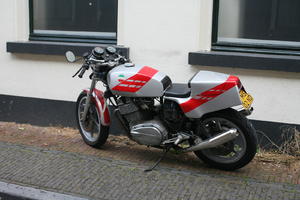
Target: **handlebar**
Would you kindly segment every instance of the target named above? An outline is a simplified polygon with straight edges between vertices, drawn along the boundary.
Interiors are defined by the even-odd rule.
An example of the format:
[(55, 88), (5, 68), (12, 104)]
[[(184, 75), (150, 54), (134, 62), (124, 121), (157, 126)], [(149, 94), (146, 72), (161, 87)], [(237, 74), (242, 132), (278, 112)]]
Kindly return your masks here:
[(87, 58), (87, 61), (90, 61), (103, 63), (106, 61), (102, 60), (98, 60), (92, 57), (91, 56), (88, 60)]
[(74, 77), (79, 73), (78, 77), (80, 78), (84, 77), (83, 76), (87, 69), (88, 70), (90, 66), (94, 66), (92, 68), (94, 71), (96, 66), (96, 68), (104, 67), (108, 67), (108, 69), (111, 69), (119, 64), (123, 64), (127, 62), (127, 59), (124, 57), (118, 54), (116, 54), (118, 57), (114, 59), (104, 60), (106, 59), (100, 60), (99, 60), (94, 57), (90, 54), (90, 55), (83, 56), (85, 62), (83, 65), (73, 76)]
[(92, 61), (98, 63), (102, 63), (104, 65), (109, 65), (109, 63), (115, 62), (117, 65), (118, 63), (121, 59), (123, 59), (125, 63), (127, 60), (127, 59), (120, 55), (117, 56), (119, 57), (113, 60), (107, 60), (109, 61), (94, 59), (96, 58), (91, 57), (88, 59), (86, 60), (88, 61)]
[(88, 65), (87, 68), (84, 64), (82, 67), (82, 69), (79, 75), (77, 76), (80, 78), (82, 78), (85, 72), (88, 68)]

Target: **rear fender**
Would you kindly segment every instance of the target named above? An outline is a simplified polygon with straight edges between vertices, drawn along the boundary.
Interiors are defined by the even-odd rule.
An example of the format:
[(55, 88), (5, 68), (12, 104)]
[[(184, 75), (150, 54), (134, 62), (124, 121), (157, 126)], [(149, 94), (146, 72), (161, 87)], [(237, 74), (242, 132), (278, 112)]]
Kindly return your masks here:
[[(92, 99), (91, 99), (95, 104), (98, 111), (100, 115), (100, 120), (102, 125), (105, 126), (109, 126), (110, 124), (110, 116), (107, 104), (106, 105), (106, 101), (101, 90), (95, 89), (94, 90), (92, 94)], [(89, 91), (89, 89), (84, 89), (83, 92), (85, 92), (87, 94)]]

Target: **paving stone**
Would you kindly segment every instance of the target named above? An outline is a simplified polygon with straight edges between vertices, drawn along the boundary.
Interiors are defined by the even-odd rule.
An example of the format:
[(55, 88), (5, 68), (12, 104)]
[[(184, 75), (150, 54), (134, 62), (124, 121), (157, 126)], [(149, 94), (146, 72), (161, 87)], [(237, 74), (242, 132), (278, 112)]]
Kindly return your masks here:
[(88, 197), (92, 199), (187, 199), (191, 200), (196, 199), (217, 199), (221, 200), (232, 199), (238, 200), (255, 199), (281, 199), (295, 200), (300, 199), (300, 185), (264, 183), (260, 181), (249, 179), (226, 176), (197, 173), (193, 171), (183, 170), (178, 170), (170, 168), (159, 167), (154, 171), (146, 173), (143, 171), (147, 166), (129, 162), (105, 159), (99, 157), (49, 150), (45, 150), (38, 148), (0, 142), (0, 179), (3, 181), (29, 185), (47, 190), (76, 194)]

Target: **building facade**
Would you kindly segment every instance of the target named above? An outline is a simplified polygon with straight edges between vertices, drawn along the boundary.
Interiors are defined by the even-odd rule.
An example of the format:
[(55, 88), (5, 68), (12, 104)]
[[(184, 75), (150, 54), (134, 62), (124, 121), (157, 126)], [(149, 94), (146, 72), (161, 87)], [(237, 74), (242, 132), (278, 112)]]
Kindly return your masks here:
[[(71, 117), (72, 112), (68, 113), (63, 109), (71, 108), (81, 89), (87, 87), (90, 82), (87, 75), (84, 79), (70, 78), (81, 65), (67, 63), (62, 53), (67, 49), (72, 49), (80, 53), (95, 46), (115, 45), (135, 63), (152, 66), (168, 74), (174, 82), (186, 83), (198, 70), (207, 70), (231, 74), (239, 76), (247, 90), (254, 98), (253, 106), (255, 110), (250, 117), (258, 126), (270, 135), (275, 130), (279, 134), (283, 126), (297, 127), (300, 123), (300, 72), (300, 29), (299, 2), (294, 0), (287, 1), (279, 0), (260, 1), (256, 0), (191, 0), (187, 1), (177, 0), (152, 1), (138, 0), (91, 0), (87, 1), (77, 0), (73, 1), (41, 0), (3, 0), (0, 14), (1, 18), (0, 46), (2, 50), (0, 54), (0, 68), (1, 120), (26, 122), (34, 124), (34, 120), (46, 122), (41, 125), (64, 123), (57, 120)], [(57, 103), (64, 103), (69, 106), (59, 107)], [(45, 114), (49, 113), (49, 120)], [(46, 110), (47, 105), (51, 111)]]

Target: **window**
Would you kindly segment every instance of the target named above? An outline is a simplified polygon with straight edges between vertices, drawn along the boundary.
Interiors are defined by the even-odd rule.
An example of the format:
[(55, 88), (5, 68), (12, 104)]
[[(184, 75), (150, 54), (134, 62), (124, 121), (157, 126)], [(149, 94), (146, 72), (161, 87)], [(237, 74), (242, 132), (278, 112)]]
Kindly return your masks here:
[(300, 0), (214, 0), (214, 22), (213, 27), (212, 50), (219, 50), (242, 51), (250, 51), (265, 53), (273, 53), (295, 55), (300, 55), (300, 11), (299, 13), (300, 4)]
[(30, 40), (63, 41), (81, 42), (104, 43), (116, 44), (117, 35), (117, 0), (30, 0)]

